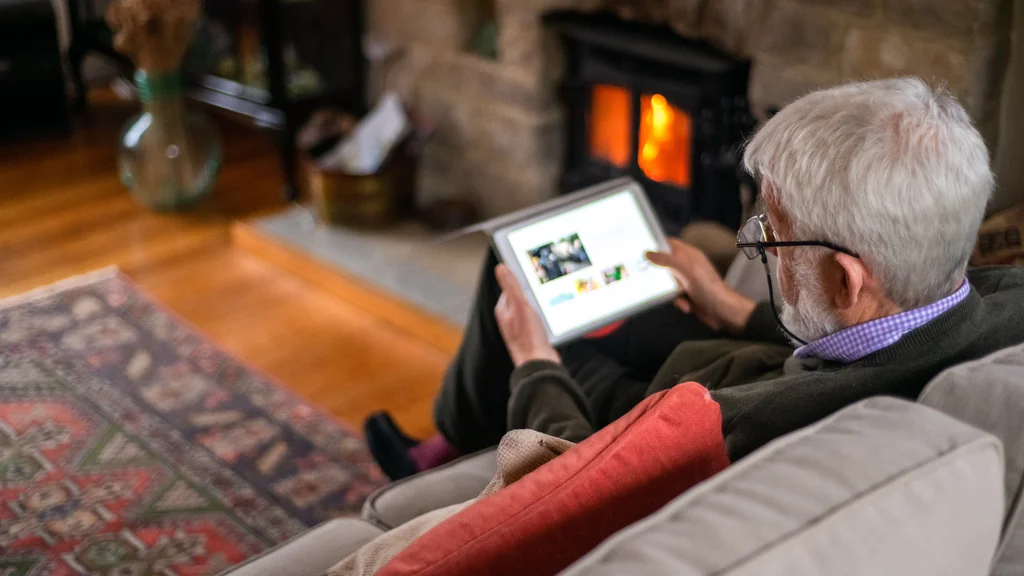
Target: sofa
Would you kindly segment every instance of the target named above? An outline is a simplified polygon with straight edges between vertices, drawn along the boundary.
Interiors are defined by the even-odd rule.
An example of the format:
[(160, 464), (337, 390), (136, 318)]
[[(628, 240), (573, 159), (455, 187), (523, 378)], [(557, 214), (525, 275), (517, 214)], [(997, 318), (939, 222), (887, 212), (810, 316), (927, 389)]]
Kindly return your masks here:
[[(781, 437), (678, 497), (648, 517), (616, 533), (561, 573), (565, 575), (631, 574), (693, 576), (789, 575), (806, 576), (827, 574), (953, 576), (981, 575), (1014, 576), (1024, 575), (1024, 523), (1021, 500), (1024, 468), (1024, 344), (946, 370), (928, 385), (916, 403), (878, 396), (855, 404), (814, 425)], [(361, 519), (333, 519), (225, 573), (234, 576), (273, 575), (317, 576), (375, 536), (429, 511), (474, 497), (485, 487), (496, 469), (495, 451), (484, 451), (385, 487), (367, 499)], [(764, 275), (736, 260), (726, 277), (736, 287), (764, 285)]]

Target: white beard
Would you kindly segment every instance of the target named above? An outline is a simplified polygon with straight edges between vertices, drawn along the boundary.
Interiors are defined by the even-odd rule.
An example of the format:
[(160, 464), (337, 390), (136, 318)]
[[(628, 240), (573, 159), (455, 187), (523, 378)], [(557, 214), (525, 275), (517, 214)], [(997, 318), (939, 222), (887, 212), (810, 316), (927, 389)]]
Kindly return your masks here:
[[(795, 306), (786, 301), (784, 295), (782, 299), (780, 317), (786, 328), (799, 338), (809, 343), (813, 342), (842, 329), (842, 325), (827, 305), (817, 273), (813, 266), (793, 266), (795, 284), (798, 288), (798, 298)], [(799, 342), (793, 341), (794, 346), (800, 346)]]

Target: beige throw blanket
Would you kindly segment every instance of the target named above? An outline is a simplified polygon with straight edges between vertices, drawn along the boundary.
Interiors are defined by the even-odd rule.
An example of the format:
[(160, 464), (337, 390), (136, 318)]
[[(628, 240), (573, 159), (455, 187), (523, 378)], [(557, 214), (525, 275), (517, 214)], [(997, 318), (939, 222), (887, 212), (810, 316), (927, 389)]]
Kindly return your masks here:
[(478, 500), (484, 498), (517, 481), (527, 474), (571, 448), (574, 443), (531, 430), (513, 430), (504, 435), (497, 449), (497, 470), (494, 477), (478, 498), (426, 513), (376, 538), (330, 569), (328, 576), (368, 576), (375, 573), (416, 538)]

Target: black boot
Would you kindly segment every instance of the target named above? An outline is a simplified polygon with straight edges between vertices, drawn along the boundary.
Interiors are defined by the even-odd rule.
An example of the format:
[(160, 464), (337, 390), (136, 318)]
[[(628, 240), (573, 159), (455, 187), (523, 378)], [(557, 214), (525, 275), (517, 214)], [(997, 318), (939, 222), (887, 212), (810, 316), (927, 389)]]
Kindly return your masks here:
[(370, 450), (377, 463), (388, 477), (394, 481), (416, 474), (417, 470), (415, 465), (409, 454), (409, 449), (416, 446), (419, 442), (405, 435), (386, 412), (378, 412), (368, 417), (364, 424), (364, 435)]

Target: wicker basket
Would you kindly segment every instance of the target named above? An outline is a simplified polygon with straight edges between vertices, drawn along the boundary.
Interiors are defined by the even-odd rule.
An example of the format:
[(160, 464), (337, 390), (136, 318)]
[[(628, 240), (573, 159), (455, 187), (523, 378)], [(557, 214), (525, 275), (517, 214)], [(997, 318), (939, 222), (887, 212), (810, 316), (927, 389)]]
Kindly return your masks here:
[(409, 137), (385, 159), (377, 173), (370, 175), (354, 175), (335, 170), (324, 170), (311, 158), (306, 157), (302, 159), (303, 182), (322, 221), (329, 223), (354, 227), (384, 227), (413, 215), (415, 211), (415, 186), (417, 163), (416, 148), (413, 137)]
[(971, 262), (971, 266), (1008, 265), (1024, 265), (1024, 204), (1020, 204), (993, 215), (982, 224)]

